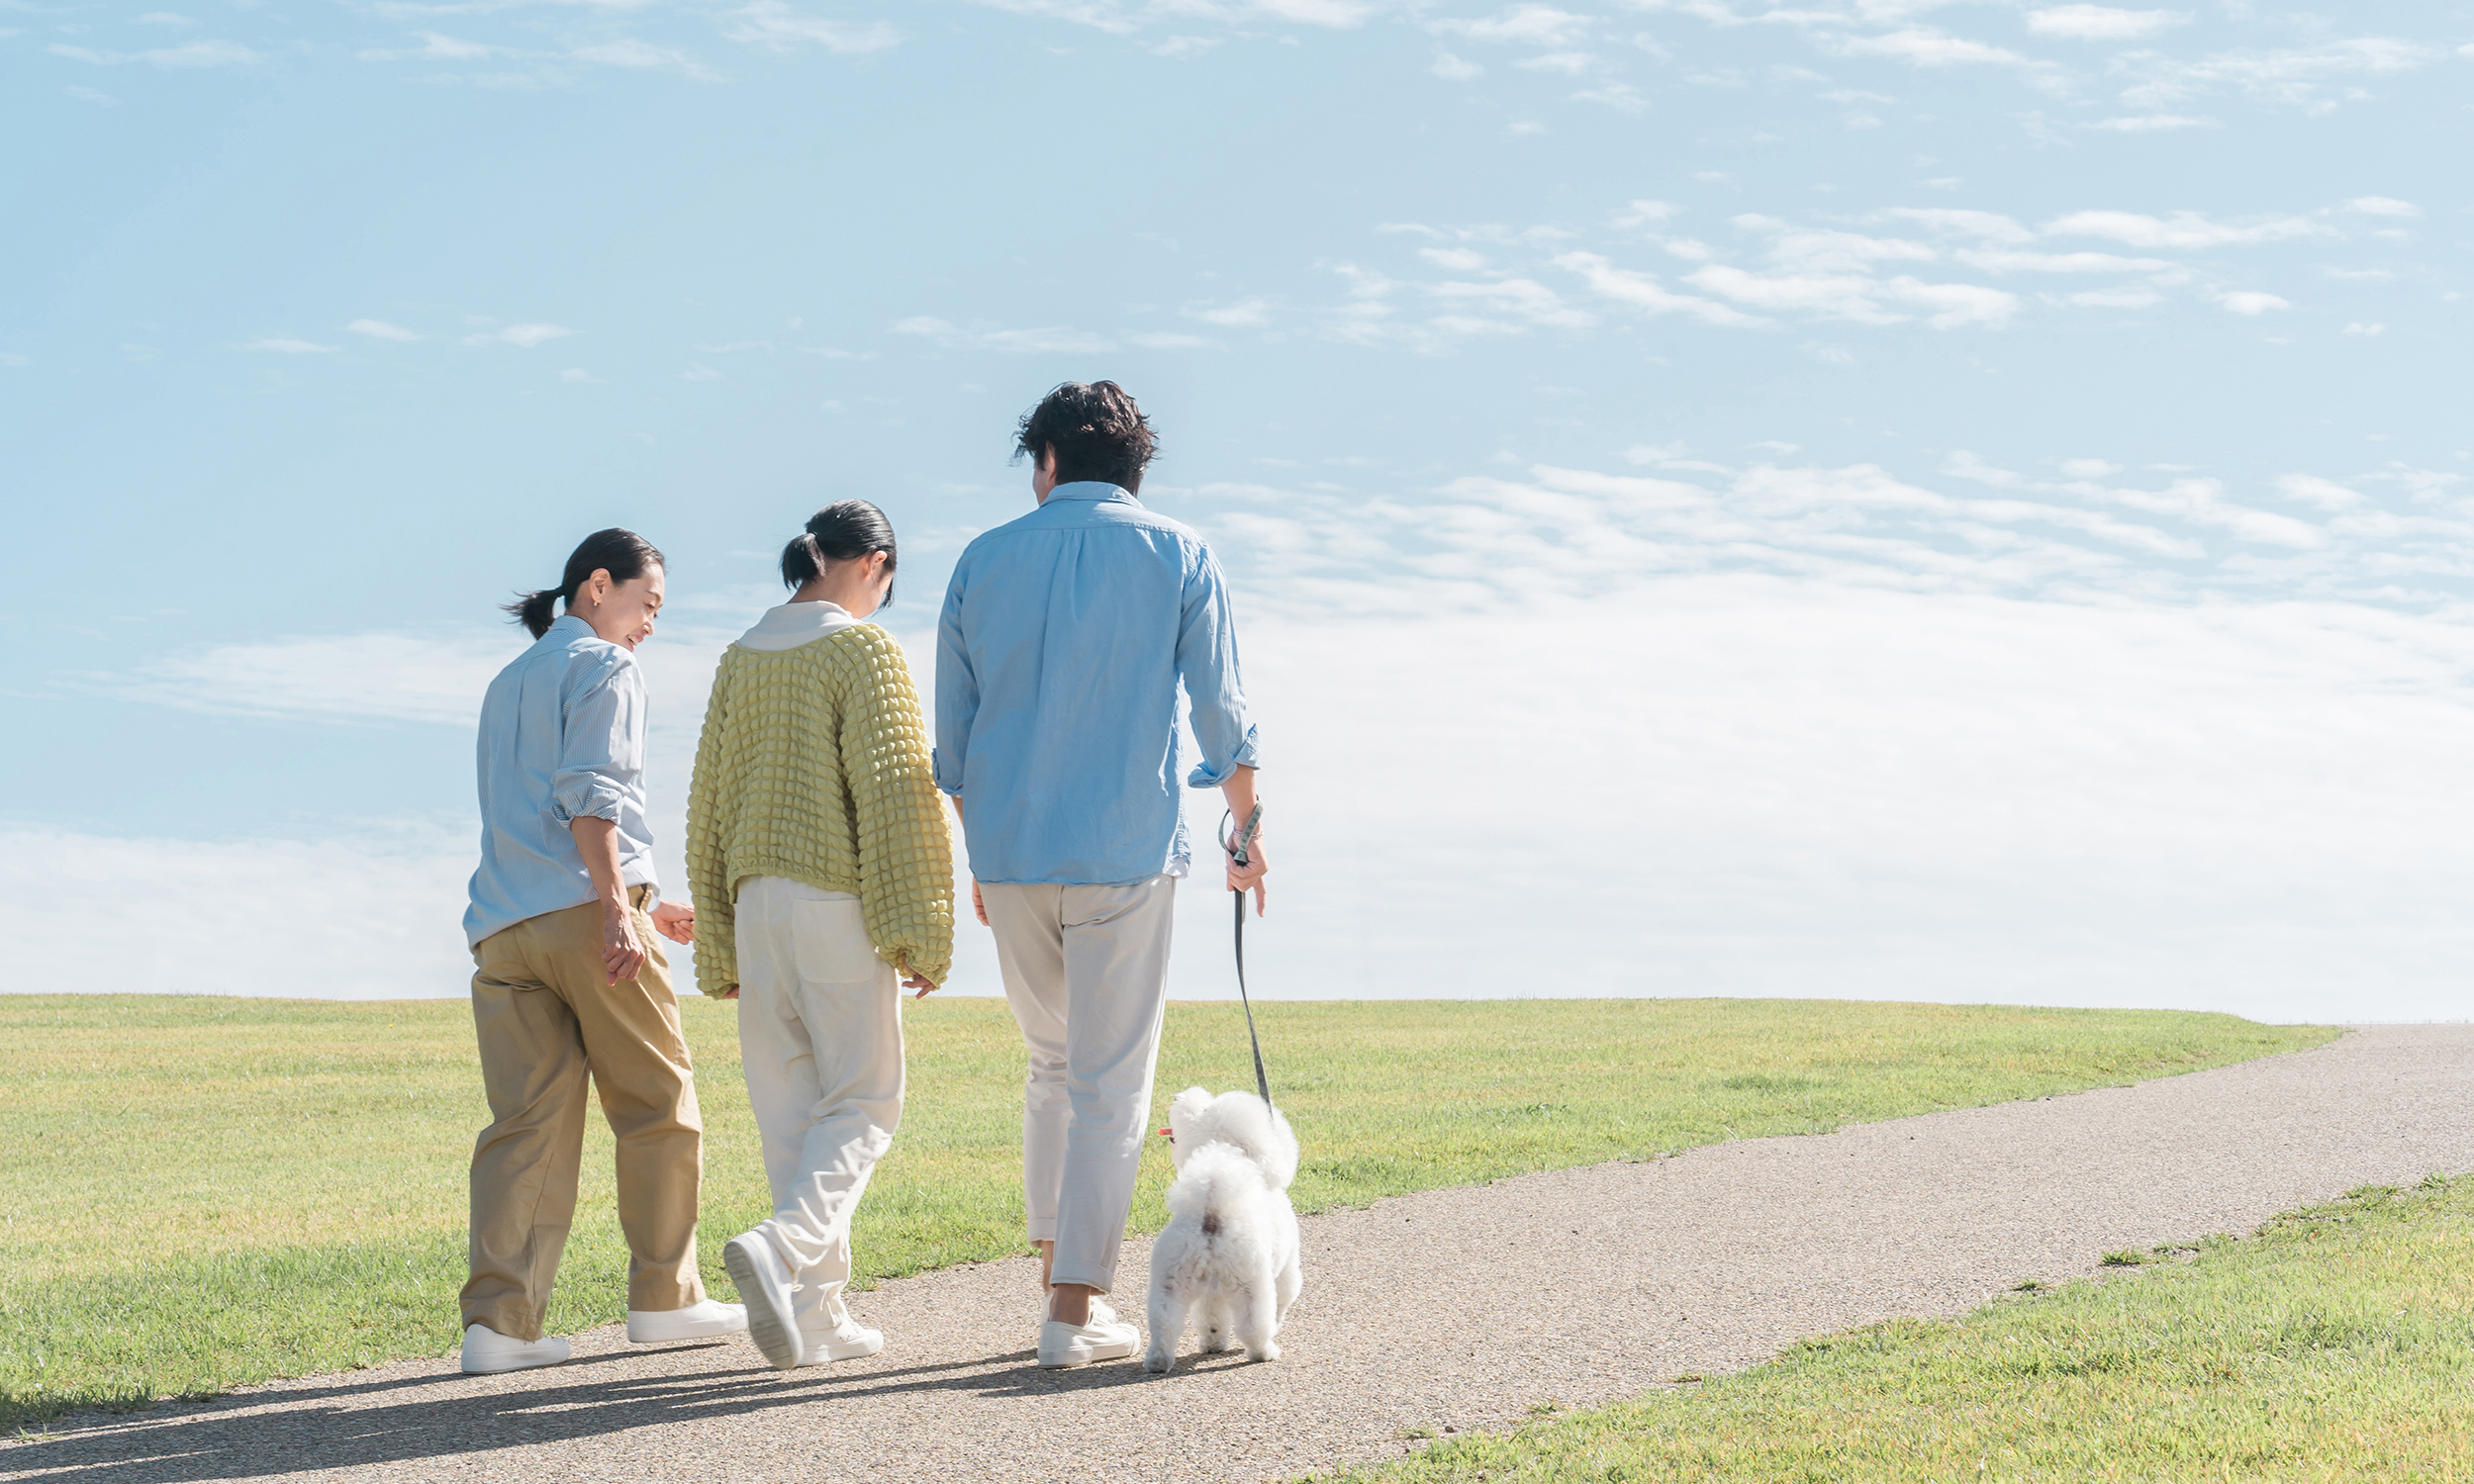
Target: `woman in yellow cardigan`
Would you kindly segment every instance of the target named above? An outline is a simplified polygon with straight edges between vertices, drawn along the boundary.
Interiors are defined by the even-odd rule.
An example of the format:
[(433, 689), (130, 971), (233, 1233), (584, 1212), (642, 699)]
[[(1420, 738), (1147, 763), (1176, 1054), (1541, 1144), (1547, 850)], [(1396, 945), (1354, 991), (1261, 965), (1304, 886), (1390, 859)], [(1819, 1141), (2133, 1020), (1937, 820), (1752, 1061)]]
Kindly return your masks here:
[(842, 1298), (851, 1270), (850, 1216), (898, 1128), (904, 1085), (900, 986), (927, 991), (943, 980), (951, 961), (954, 899), (951, 846), (916, 692), (902, 648), (884, 629), (862, 621), (890, 599), (898, 551), (884, 513), (865, 501), (844, 501), (818, 511), (782, 553), (782, 578), (793, 593), (723, 653), (696, 758), (686, 851), (698, 915), (697, 974), (706, 995), (737, 999), (743, 1064), (776, 1214), (724, 1247), (725, 1262), (747, 1307), (749, 1333), (771, 1363), (784, 1369), (876, 1353), (883, 1337), (853, 1321)]

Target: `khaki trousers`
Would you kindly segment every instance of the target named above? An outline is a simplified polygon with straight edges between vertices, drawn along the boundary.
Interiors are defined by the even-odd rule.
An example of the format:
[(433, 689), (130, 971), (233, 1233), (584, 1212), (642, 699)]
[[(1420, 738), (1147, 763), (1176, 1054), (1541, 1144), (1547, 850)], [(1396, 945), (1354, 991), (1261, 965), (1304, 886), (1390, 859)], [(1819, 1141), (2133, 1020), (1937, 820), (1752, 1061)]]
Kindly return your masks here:
[(695, 1228), (701, 1182), (701, 1127), (690, 1059), (664, 955), (645, 911), (649, 887), (629, 891), (648, 961), (636, 977), (606, 985), (602, 960), (603, 907), (594, 902), (526, 919), (477, 945), (473, 1001), (483, 1074), (493, 1120), (477, 1140), (471, 1170), (470, 1277), (461, 1294), (462, 1319), (523, 1341), (537, 1340), (576, 1203), (589, 1075), (617, 1140), (617, 1212), (630, 1251), (628, 1308), (669, 1312), (705, 1299), (696, 1261)]
[(1177, 879), (1166, 876), (1130, 885), (981, 883), (1008, 1000), (1029, 1051), (1024, 1119), (1024, 1169), (1028, 1236), (1055, 1242), (1051, 1280), (1111, 1290), (1146, 1137), (1165, 998)]

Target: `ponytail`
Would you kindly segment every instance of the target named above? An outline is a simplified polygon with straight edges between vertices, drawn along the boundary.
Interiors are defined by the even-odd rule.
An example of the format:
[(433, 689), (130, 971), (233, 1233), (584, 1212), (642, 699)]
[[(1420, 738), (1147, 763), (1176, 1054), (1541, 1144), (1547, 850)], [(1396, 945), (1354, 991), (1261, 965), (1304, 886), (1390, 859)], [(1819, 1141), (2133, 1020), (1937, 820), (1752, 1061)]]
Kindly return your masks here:
[(571, 608), (578, 590), (598, 571), (608, 571), (614, 583), (622, 584), (642, 576), (649, 569), (667, 567), (662, 553), (642, 537), (624, 528), (610, 528), (592, 533), (571, 554), (565, 566), (562, 587), (522, 594), (516, 601), (500, 605), (536, 640), (545, 634), (554, 619), (554, 606), (562, 601)]
[[(808, 521), (804, 532), (786, 545), (781, 556), (781, 576), (786, 587), (795, 591), (820, 576), (826, 564), (859, 559), (879, 550), (887, 554), (886, 571), (892, 574), (899, 562), (894, 528), (880, 509), (867, 501), (854, 499), (835, 503), (820, 510)], [(883, 604), (891, 606), (894, 592), (889, 585)]]

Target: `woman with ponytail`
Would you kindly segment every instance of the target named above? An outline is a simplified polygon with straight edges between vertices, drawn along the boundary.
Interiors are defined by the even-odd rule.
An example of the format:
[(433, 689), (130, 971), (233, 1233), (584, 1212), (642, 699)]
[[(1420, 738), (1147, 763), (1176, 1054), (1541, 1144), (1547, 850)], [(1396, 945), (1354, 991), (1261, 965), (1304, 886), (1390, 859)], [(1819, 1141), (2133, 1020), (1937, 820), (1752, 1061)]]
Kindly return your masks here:
[(705, 994), (738, 1001), (741, 1056), (774, 1203), (774, 1217), (726, 1244), (723, 1253), (758, 1348), (780, 1369), (875, 1354), (883, 1336), (856, 1323), (846, 1306), (852, 1212), (899, 1126), (904, 1086), (901, 987), (932, 991), (950, 967), (954, 905), (952, 852), (916, 692), (900, 644), (866, 619), (891, 600), (898, 556), (893, 529), (875, 505), (851, 499), (820, 510), (783, 550), (780, 573), (791, 594), (723, 653), (706, 714), (690, 797), (686, 858), (699, 915), (698, 977)]
[(547, 1300), (576, 1203), (588, 1077), (617, 1138), (617, 1210), (630, 1250), (626, 1335), (635, 1344), (714, 1338), (746, 1328), (744, 1308), (710, 1301), (700, 1279), (694, 1237), (701, 1181), (701, 1123), (677, 1000), (654, 933), (692, 942), (693, 910), (660, 900), (646, 820), (643, 769), (647, 696), (633, 651), (651, 635), (664, 596), (664, 557), (643, 537), (617, 527), (591, 534), (569, 557), (560, 587), (527, 594), (506, 607), (536, 641), (491, 683), (480, 716), (478, 758), (483, 840), (464, 927), (477, 964), (472, 999), (492, 1122), (476, 1144), (471, 1172), (470, 1277), (461, 1294), (464, 1371), (488, 1373), (558, 1363), (568, 1355), (567, 1341), (541, 1335)]

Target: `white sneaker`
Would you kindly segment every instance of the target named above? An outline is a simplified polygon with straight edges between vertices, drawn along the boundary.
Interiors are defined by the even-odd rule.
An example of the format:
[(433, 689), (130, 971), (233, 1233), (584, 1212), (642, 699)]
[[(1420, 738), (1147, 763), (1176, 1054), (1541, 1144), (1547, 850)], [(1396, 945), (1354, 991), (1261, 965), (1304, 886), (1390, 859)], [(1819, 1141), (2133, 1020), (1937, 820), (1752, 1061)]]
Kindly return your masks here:
[(626, 1324), (627, 1340), (632, 1344), (653, 1344), (714, 1339), (745, 1331), (749, 1326), (747, 1311), (743, 1305), (723, 1304), (708, 1298), (694, 1305), (672, 1311), (627, 1311)]
[(1090, 1322), (1080, 1327), (1049, 1319), (1042, 1324), (1037, 1348), (1037, 1364), (1042, 1368), (1070, 1367), (1101, 1360), (1119, 1359), (1132, 1355), (1141, 1345), (1141, 1333), (1132, 1325), (1100, 1319), (1105, 1307), (1094, 1301)]
[(790, 1369), (801, 1363), (801, 1333), (795, 1323), (792, 1308), (793, 1279), (786, 1265), (760, 1232), (749, 1232), (730, 1240), (724, 1247), (724, 1261), (744, 1305), (745, 1326), (750, 1337), (767, 1360), (778, 1369)]
[(461, 1369), (466, 1374), (493, 1374), (558, 1364), (569, 1358), (570, 1345), (564, 1338), (548, 1337), (529, 1342), (512, 1339), (476, 1322), (467, 1327), (462, 1343)]
[(836, 1328), (829, 1330), (803, 1330), (799, 1332), (802, 1356), (798, 1364), (805, 1366), (858, 1358), (878, 1353), (883, 1348), (883, 1336), (878, 1330), (863, 1327), (845, 1317)]

